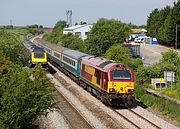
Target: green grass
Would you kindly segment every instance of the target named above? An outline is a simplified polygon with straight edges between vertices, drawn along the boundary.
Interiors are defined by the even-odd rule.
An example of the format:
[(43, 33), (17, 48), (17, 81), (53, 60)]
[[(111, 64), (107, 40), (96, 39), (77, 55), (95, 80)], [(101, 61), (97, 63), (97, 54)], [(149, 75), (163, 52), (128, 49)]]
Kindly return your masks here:
[(27, 27), (21, 26), (13, 26), (13, 28), (3, 27), (5, 26), (0, 26), (0, 31), (4, 31), (12, 33), (14, 33), (20, 36), (21, 35), (29, 35), (31, 38), (33, 36), (29, 31)]
[(174, 120), (176, 120), (179, 124), (180, 122), (180, 108), (179, 108), (180, 106), (170, 101), (166, 100), (162, 98), (156, 97), (152, 95), (146, 93), (146, 91), (142, 88), (144, 87), (139, 86), (135, 88), (135, 90), (136, 98), (140, 100), (146, 105), (155, 109), (159, 111), (164, 115), (166, 115)]

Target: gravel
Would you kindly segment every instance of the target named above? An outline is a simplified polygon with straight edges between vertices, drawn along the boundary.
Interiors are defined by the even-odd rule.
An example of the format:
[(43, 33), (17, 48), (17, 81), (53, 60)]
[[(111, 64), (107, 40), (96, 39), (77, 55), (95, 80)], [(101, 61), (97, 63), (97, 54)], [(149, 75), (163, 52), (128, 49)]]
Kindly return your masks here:
[(102, 124), (101, 123), (97, 118), (93, 115), (92, 114), (88, 109), (87, 111), (87, 108), (82, 105), (80, 101), (71, 93), (65, 88), (62, 85), (62, 84), (57, 81), (52, 75), (48, 74), (47, 76), (50, 78), (52, 78), (52, 81), (55, 85), (57, 90), (61, 93), (66, 96), (71, 103), (72, 104), (83, 114), (86, 119), (87, 120), (88, 120), (90, 124), (94, 126), (94, 128), (99, 129), (106, 129), (106, 127)]
[(69, 127), (65, 120), (64, 119), (64, 118), (56, 108), (55, 110), (51, 111), (46, 115), (48, 116), (41, 116), (37, 119), (36, 123), (38, 124), (40, 129), (68, 129)]
[(137, 106), (137, 108), (133, 109), (131, 109), (144, 117), (158, 126), (163, 129), (177, 129), (179, 128), (175, 126), (162, 119), (158, 117), (152, 113), (148, 111), (147, 110), (142, 108), (143, 107)]

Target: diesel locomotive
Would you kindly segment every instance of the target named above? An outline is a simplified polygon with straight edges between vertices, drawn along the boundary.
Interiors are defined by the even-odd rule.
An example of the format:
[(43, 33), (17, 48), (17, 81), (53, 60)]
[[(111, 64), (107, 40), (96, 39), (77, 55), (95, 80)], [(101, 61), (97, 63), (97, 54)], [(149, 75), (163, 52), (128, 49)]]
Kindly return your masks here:
[(105, 59), (106, 58), (92, 56), (84, 53), (66, 48), (63, 47), (58, 45), (49, 43), (39, 38), (35, 38), (33, 42), (34, 43), (38, 46), (44, 48), (44, 49), (47, 53), (48, 61), (55, 65), (61, 70), (62, 70), (78, 83), (85, 89), (95, 95), (102, 100), (105, 104), (110, 105), (116, 105), (127, 104), (131, 106), (135, 105), (134, 90), (134, 75), (132, 69), (125, 65), (114, 61)]
[(30, 67), (34, 67), (35, 65), (40, 64), (43, 66), (41, 67), (47, 67), (48, 63), (47, 62), (47, 54), (44, 50), (44, 49), (39, 47), (35, 45), (31, 42), (29, 41), (24, 42), (23, 44), (26, 48), (28, 50), (29, 56), (29, 65)]

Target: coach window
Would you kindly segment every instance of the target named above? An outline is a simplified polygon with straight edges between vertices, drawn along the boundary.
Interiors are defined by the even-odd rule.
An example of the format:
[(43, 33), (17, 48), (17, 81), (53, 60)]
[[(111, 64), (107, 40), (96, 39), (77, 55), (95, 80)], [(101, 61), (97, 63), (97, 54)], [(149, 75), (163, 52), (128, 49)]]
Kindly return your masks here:
[(96, 69), (96, 83), (100, 85), (101, 73), (102, 72)]
[(54, 56), (57, 56), (55, 57), (60, 58), (60, 54), (59, 54), (55, 52), (54, 51)]

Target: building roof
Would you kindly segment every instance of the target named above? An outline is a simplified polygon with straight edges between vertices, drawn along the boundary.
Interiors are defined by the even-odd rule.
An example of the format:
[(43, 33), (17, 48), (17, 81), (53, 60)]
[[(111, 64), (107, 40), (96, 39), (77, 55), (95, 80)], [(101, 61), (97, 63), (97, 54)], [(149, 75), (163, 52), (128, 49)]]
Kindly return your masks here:
[(64, 31), (70, 31), (81, 28), (87, 26), (91, 26), (89, 25), (86, 24), (82, 25), (77, 25), (66, 28), (64, 28)]
[(143, 29), (131, 29), (131, 33), (136, 34), (144, 32), (147, 32), (147, 30)]

